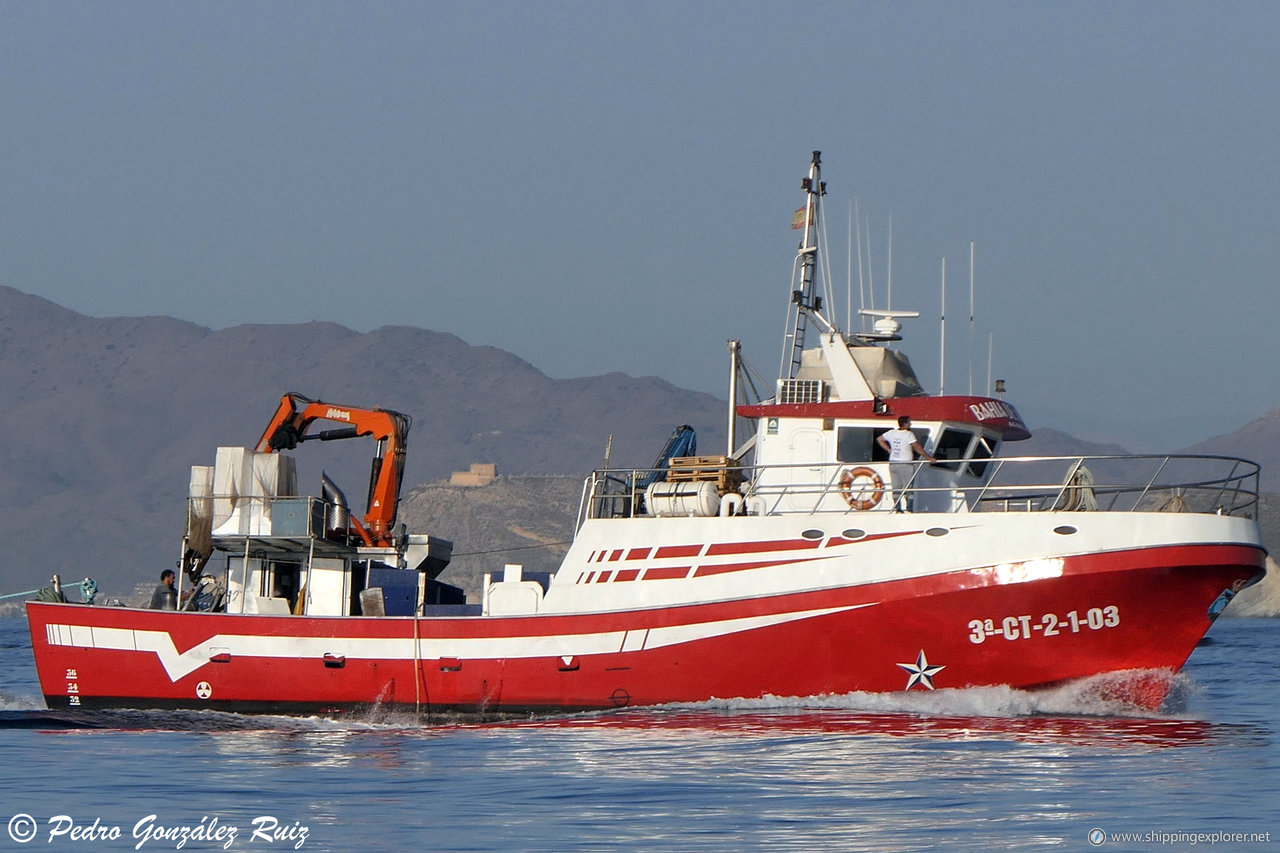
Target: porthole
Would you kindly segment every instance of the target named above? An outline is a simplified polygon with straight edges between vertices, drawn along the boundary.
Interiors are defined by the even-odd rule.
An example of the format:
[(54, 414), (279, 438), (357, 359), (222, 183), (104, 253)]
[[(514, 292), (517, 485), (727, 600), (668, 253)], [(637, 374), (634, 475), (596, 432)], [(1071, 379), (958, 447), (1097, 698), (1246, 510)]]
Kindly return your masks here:
[(939, 527), (932, 527), (925, 531), (926, 535), (934, 537), (940, 537), (948, 535), (951, 529)]
[(818, 529), (806, 529), (800, 534), (803, 538), (811, 540), (819, 540), (825, 537), (825, 532)]
[(1071, 525), (1061, 525), (1054, 528), (1053, 532), (1062, 535), (1071, 535), (1078, 532), (1078, 528)]
[(864, 530), (853, 528), (842, 531), (841, 536), (847, 540), (859, 540), (865, 538), (867, 534)]

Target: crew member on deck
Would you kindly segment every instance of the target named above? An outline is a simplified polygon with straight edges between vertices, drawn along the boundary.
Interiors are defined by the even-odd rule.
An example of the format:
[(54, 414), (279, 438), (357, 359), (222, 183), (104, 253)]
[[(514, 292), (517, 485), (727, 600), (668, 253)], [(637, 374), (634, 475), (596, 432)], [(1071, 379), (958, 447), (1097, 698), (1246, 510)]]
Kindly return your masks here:
[(917, 454), (932, 463), (937, 462), (936, 458), (923, 450), (916, 436), (911, 430), (911, 418), (905, 415), (898, 418), (898, 429), (888, 431), (879, 436), (877, 441), (889, 454), (891, 486), (894, 494), (895, 512), (913, 511), (914, 500), (910, 487), (916, 468), (914, 461)]
[(165, 569), (160, 576), (160, 583), (155, 587), (148, 609), (167, 610), (177, 610), (177, 593), (174, 586), (176, 574), (172, 569)]

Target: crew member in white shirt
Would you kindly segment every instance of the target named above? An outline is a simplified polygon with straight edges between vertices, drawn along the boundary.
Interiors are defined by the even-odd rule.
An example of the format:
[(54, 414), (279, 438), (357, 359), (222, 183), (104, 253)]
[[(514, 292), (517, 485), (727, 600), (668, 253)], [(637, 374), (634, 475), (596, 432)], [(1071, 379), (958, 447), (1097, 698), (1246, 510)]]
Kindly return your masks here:
[(916, 468), (914, 461), (917, 454), (931, 463), (937, 462), (936, 458), (925, 451), (921, 446), (916, 436), (911, 430), (911, 418), (905, 415), (898, 418), (898, 428), (882, 434), (876, 441), (889, 453), (891, 486), (894, 494), (895, 512), (912, 512), (914, 502), (910, 487)]

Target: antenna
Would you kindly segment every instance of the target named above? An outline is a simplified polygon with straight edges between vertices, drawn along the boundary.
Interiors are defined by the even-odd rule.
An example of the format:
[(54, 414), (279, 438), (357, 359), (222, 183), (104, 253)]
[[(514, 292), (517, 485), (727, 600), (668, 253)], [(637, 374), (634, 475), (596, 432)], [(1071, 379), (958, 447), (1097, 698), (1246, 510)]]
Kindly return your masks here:
[(893, 219), (891, 213), (889, 217), (888, 234), (887, 284), (887, 308), (892, 309), (892, 265), (893, 243)]
[[(860, 309), (866, 308), (866, 297), (864, 283), (862, 260), (862, 230), (860, 216), (857, 199), (855, 194), (854, 199), (855, 225), (857, 229), (858, 271), (859, 275), (860, 299)], [(865, 332), (865, 323), (863, 323), (862, 328)]]
[(941, 311), (940, 326), (941, 330), (940, 351), (940, 396), (945, 394), (945, 364), (946, 346), (945, 323), (946, 288), (946, 261), (945, 256), (941, 262)]
[(987, 393), (991, 393), (992, 384), (992, 365), (993, 343), (993, 333), (989, 333), (988, 359), (987, 378)]
[[(819, 245), (819, 251), (821, 252), (820, 271), (826, 303), (831, 307), (833, 321), (838, 317), (836, 310), (837, 304), (834, 298), (834, 291), (833, 268), (830, 262), (829, 248), (830, 244), (827, 231), (827, 218), (821, 217), (819, 223), (821, 230), (821, 239)], [(821, 192), (825, 194), (825, 182), (823, 182)], [(834, 323), (827, 323), (827, 325), (834, 329)]]
[(853, 240), (853, 199), (852, 196), (849, 205), (849, 211), (846, 266), (847, 270), (847, 290), (846, 294), (847, 306), (846, 333), (852, 333), (852, 262)]
[(869, 228), (869, 213), (865, 221), (867, 241), (867, 264), (868, 288), (871, 310), (875, 310), (874, 287), (872, 259), (872, 247)]
[[(970, 243), (970, 295), (969, 328), (968, 346), (969, 354), (969, 395), (973, 395), (973, 365), (972, 346), (973, 342), (975, 305), (974, 272), (974, 242)], [(988, 388), (990, 383), (988, 379)]]

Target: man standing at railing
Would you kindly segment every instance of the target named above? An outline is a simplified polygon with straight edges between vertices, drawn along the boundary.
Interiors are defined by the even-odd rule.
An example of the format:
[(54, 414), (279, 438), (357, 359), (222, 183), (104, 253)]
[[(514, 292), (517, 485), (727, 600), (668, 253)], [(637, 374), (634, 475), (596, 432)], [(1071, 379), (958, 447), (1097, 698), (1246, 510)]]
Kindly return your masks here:
[(879, 436), (877, 442), (889, 453), (891, 488), (892, 486), (896, 512), (912, 512), (914, 503), (910, 488), (915, 468), (914, 461), (917, 454), (932, 463), (937, 462), (936, 458), (923, 450), (916, 436), (911, 430), (911, 418), (905, 415), (898, 418), (898, 429), (888, 431)]

